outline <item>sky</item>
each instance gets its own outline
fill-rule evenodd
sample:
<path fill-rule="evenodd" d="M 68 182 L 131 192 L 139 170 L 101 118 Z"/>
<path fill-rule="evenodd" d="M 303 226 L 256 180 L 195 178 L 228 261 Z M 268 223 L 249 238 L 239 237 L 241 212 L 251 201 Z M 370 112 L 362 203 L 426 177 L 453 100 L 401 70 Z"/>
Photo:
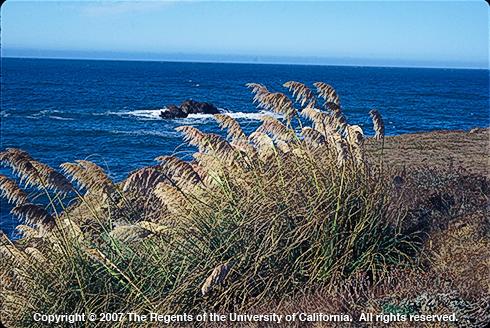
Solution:
<path fill-rule="evenodd" d="M 2 57 L 87 58 L 190 61 L 327 64 L 334 65 L 442 67 L 489 68 L 489 6 L 483 1 L 427 1 L 415 2 L 393 1 L 301 1 L 221 1 L 215 2 L 193 1 L 151 1 L 141 2 L 87 1 L 34 1 L 8 0 L 1 7 L 1 33 Z"/>

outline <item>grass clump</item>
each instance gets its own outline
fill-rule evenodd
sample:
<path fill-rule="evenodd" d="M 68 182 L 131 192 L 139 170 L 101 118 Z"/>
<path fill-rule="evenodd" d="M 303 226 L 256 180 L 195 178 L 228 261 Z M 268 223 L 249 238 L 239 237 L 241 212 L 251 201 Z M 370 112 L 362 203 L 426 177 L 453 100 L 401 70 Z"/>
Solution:
<path fill-rule="evenodd" d="M 259 106 L 281 116 L 265 116 L 260 127 L 248 137 L 230 116 L 216 115 L 217 122 L 227 131 L 227 137 L 206 133 L 189 126 L 179 128 L 187 142 L 198 148 L 191 162 L 170 156 L 158 157 L 159 164 L 138 170 L 121 183 L 111 181 L 100 166 L 88 161 L 61 164 L 64 175 L 37 161 L 21 150 L 8 149 L 1 153 L 0 160 L 31 186 L 36 187 L 47 201 L 43 204 L 34 204 L 35 193 L 26 197 L 16 185 L 2 178 L 0 189 L 14 205 L 13 213 L 25 219 L 27 225 L 20 226 L 24 236 L 13 242 L 2 236 L 0 278 L 2 282 L 1 303 L 2 321 L 13 326 L 33 326 L 32 313 L 88 313 L 125 312 L 196 313 L 200 311 L 246 311 L 276 298 L 289 297 L 319 286 L 332 291 L 344 283 L 362 276 L 367 285 L 374 285 L 386 278 L 393 269 L 411 265 L 418 246 L 418 232 L 406 229 L 406 210 L 400 202 L 403 192 L 397 191 L 380 166 L 367 162 L 364 147 L 365 135 L 360 127 L 348 124 L 342 111 L 338 94 L 326 83 L 315 83 L 319 97 L 304 84 L 292 81 L 285 84 L 293 94 L 293 99 L 258 84 L 249 84 Z M 381 116 L 375 112 L 376 141 L 381 148 L 384 138 Z"/>

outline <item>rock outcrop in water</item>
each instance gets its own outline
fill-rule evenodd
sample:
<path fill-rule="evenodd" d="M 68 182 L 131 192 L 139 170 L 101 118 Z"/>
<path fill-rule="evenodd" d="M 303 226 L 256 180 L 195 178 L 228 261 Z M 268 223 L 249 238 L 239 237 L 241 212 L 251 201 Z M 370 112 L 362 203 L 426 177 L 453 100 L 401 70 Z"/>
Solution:
<path fill-rule="evenodd" d="M 181 106 L 171 105 L 167 106 L 167 110 L 161 111 L 160 116 L 165 119 L 184 118 L 191 114 L 218 114 L 220 113 L 217 107 L 212 104 L 205 102 L 200 102 L 192 100 L 186 100 L 179 105 Z"/>

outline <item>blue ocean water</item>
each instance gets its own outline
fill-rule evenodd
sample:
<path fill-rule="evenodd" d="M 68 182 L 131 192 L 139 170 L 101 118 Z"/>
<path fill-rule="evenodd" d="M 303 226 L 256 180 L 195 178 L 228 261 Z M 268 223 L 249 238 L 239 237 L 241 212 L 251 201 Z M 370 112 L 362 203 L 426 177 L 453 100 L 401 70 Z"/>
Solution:
<path fill-rule="evenodd" d="M 28 151 L 33 157 L 54 167 L 76 159 L 89 159 L 103 166 L 115 180 L 121 180 L 132 170 L 156 163 L 152 160 L 157 156 L 180 151 L 183 156 L 189 149 L 183 146 L 181 136 L 173 129 L 180 125 L 193 125 L 205 131 L 219 132 L 212 117 L 197 115 L 191 118 L 166 121 L 157 117 L 160 110 L 169 104 L 178 104 L 187 98 L 210 102 L 232 114 L 249 132 L 258 126 L 258 111 L 252 103 L 252 96 L 244 84 L 250 82 L 264 83 L 270 90 L 286 91 L 281 85 L 286 81 L 295 80 L 310 84 L 317 81 L 327 82 L 337 90 L 349 121 L 363 126 L 367 134 L 373 133 L 368 113 L 371 108 L 379 109 L 385 120 L 387 134 L 397 134 L 440 129 L 465 129 L 489 125 L 489 70 L 477 70 L 396 68 L 319 66 L 154 62 L 30 59 L 2 58 L 1 63 L 1 148 L 17 147 Z M 11 208 L 2 201 L 0 229 L 8 231 L 16 224 L 8 213 Z M 0 173 L 8 174 L 8 170 L 0 169 Z"/>

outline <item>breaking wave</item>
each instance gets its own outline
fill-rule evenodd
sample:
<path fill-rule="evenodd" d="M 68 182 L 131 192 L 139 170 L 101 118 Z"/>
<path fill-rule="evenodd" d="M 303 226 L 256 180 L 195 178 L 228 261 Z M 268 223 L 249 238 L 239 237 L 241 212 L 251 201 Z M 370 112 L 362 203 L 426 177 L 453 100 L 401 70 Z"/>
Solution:
<path fill-rule="evenodd" d="M 163 120 L 160 116 L 161 112 L 166 110 L 166 107 L 161 109 L 150 109 L 138 110 L 115 112 L 108 112 L 105 114 L 127 117 L 135 117 L 142 120 Z M 228 115 L 238 120 L 260 120 L 263 116 L 268 115 L 279 117 L 281 116 L 270 112 L 263 111 L 255 112 L 233 112 L 226 110 L 222 108 L 218 108 L 222 114 Z M 213 119 L 213 114 L 190 114 L 185 118 L 178 118 L 178 120 L 208 120 Z"/>
<path fill-rule="evenodd" d="M 130 131 L 122 130 L 111 130 L 110 133 L 115 134 L 127 135 L 136 136 L 154 136 L 171 138 L 172 137 L 178 137 L 180 133 L 173 131 L 167 131 L 145 130 L 134 130 Z"/>

